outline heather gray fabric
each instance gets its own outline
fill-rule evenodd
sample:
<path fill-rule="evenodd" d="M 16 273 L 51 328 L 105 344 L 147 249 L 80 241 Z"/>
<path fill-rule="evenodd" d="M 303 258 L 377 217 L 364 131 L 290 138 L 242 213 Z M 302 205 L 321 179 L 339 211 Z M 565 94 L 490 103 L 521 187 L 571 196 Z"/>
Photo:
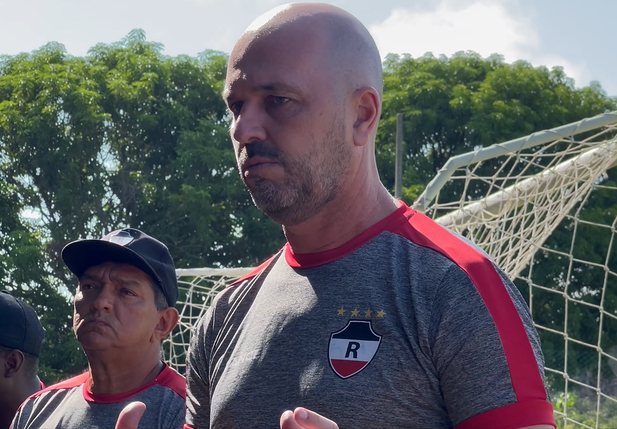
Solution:
<path fill-rule="evenodd" d="M 112 395 L 125 398 L 111 403 L 99 403 L 88 401 L 84 398 L 84 386 L 82 382 L 77 385 L 70 387 L 55 388 L 51 386 L 40 394 L 36 394 L 24 403 L 15 418 L 11 427 L 13 429 L 111 429 L 115 427 L 116 421 L 122 409 L 131 402 L 140 401 L 146 404 L 147 408 L 139 424 L 139 429 L 181 429 L 184 423 L 185 409 L 185 399 L 171 388 L 156 383 L 151 387 L 134 395 Z M 164 371 L 173 371 L 171 375 L 172 383 L 179 384 L 177 377 L 183 377 L 169 368 Z M 63 382 L 65 386 L 71 383 Z"/>
<path fill-rule="evenodd" d="M 332 262 L 311 268 L 291 268 L 282 253 L 260 274 L 224 291 L 200 322 L 192 339 L 187 364 L 187 424 L 194 428 L 277 428 L 281 412 L 301 406 L 311 409 L 337 422 L 341 429 L 364 428 L 446 429 L 485 412 L 513 404 L 517 401 L 501 341 L 494 322 L 476 288 L 464 271 L 449 259 L 433 250 L 420 246 L 397 234 L 384 231 L 352 253 Z M 368 323 L 381 340 L 370 363 L 354 375 L 343 379 L 330 362 L 331 336 L 346 327 L 349 321 L 363 322 L 362 333 L 347 331 L 333 336 L 350 339 L 343 345 L 342 356 L 354 358 L 360 346 L 375 347 L 375 337 L 364 329 Z M 515 286 L 502 275 L 509 293 L 523 321 L 543 379 L 543 361 L 538 338 L 524 301 Z"/>

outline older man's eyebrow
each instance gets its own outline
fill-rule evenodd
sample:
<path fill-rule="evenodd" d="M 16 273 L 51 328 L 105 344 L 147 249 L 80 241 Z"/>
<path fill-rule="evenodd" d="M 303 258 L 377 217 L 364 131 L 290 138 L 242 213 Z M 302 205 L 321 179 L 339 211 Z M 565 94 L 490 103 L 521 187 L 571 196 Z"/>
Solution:
<path fill-rule="evenodd" d="M 142 283 L 136 280 L 128 278 L 124 278 L 114 277 L 112 280 L 115 282 L 120 284 L 124 286 L 130 286 L 141 287 Z M 88 281 L 101 283 L 99 282 L 103 281 L 95 275 L 89 274 L 85 274 L 79 278 L 79 283 L 81 284 Z"/>
<path fill-rule="evenodd" d="M 80 284 L 84 282 L 91 281 L 97 282 L 101 280 L 97 277 L 93 275 L 89 274 L 85 274 L 80 277 L 79 278 L 78 280 Z"/>
<path fill-rule="evenodd" d="M 116 278 L 115 281 L 120 284 L 124 286 L 132 286 L 141 287 L 142 283 L 136 280 L 135 280 L 128 278 Z"/>

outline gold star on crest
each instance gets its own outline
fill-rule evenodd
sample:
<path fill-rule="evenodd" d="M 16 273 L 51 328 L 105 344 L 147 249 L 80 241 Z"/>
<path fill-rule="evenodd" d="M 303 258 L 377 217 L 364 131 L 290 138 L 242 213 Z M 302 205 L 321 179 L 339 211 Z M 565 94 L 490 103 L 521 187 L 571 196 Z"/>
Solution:
<path fill-rule="evenodd" d="M 343 316 L 345 313 L 346 311 L 342 306 L 341 309 L 337 310 L 337 312 L 339 316 Z"/>
<path fill-rule="evenodd" d="M 382 310 L 377 312 L 377 317 L 382 318 L 387 314 Z"/>
<path fill-rule="evenodd" d="M 359 315 L 359 310 L 355 309 L 351 312 L 351 316 L 354 317 L 358 317 Z"/>
<path fill-rule="evenodd" d="M 365 317 L 367 318 L 371 318 L 371 316 L 373 312 L 373 311 L 369 309 L 364 312 L 365 313 Z"/>

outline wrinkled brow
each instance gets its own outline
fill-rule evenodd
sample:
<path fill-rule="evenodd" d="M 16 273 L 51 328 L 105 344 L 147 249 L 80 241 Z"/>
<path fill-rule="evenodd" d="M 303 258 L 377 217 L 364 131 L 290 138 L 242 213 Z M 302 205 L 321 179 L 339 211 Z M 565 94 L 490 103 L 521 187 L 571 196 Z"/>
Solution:
<path fill-rule="evenodd" d="M 141 287 L 142 283 L 136 280 L 128 278 L 114 276 L 111 280 L 122 285 L 126 286 L 131 285 L 129 286 Z M 92 274 L 85 274 L 79 278 L 79 284 L 90 281 L 97 282 L 101 283 L 102 279 Z"/>

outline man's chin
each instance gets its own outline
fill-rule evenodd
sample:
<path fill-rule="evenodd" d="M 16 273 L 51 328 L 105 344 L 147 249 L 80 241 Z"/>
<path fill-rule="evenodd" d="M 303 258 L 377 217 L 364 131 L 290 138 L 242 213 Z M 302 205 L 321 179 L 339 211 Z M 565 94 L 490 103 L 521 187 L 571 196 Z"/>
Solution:
<path fill-rule="evenodd" d="M 291 227 L 302 223 L 309 219 L 308 213 L 293 206 L 275 205 L 270 203 L 266 204 L 258 202 L 253 197 L 253 201 L 258 209 L 268 216 L 274 222 L 287 227 Z"/>
<path fill-rule="evenodd" d="M 82 347 L 86 352 L 91 351 L 95 352 L 98 351 L 104 351 L 110 348 L 113 343 L 112 339 L 107 336 L 95 331 L 88 331 L 90 332 L 77 333 L 77 339 Z"/>

